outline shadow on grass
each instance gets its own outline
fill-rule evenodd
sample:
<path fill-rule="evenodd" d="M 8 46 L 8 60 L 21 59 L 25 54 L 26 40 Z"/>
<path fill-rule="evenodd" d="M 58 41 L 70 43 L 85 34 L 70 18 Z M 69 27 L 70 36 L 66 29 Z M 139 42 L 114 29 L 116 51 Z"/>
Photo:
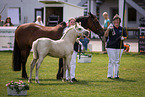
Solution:
<path fill-rule="evenodd" d="M 40 81 L 39 85 L 66 85 L 65 81 L 64 83 L 41 83 Z"/>
<path fill-rule="evenodd" d="M 47 85 L 53 85 L 51 86 L 55 85 L 53 86 L 58 85 L 69 85 L 67 84 L 74 85 L 91 85 L 93 83 L 101 83 L 99 82 L 104 83 L 112 83 L 117 81 L 120 82 L 136 82 L 136 80 L 123 79 L 123 78 L 116 79 L 112 78 L 114 79 L 99 80 L 78 80 L 78 82 L 72 82 L 74 83 L 68 82 L 62 82 L 62 80 L 52 79 L 39 79 L 40 83 L 38 84 L 43 86 L 44 84 L 44 86 Z M 35 84 L 35 79 L 32 79 L 32 84 Z M 18 78 L 16 79 L 23 80 L 27 80 L 29 79 L 24 79 L 20 78 L 22 79 Z"/>
<path fill-rule="evenodd" d="M 62 80 L 52 79 L 39 79 L 39 81 L 60 81 Z M 21 78 L 17 78 L 15 79 L 22 80 L 29 80 L 27 79 Z M 35 79 L 32 79 L 32 81 L 35 81 Z"/>
<path fill-rule="evenodd" d="M 111 79 L 115 81 L 126 82 L 137 82 L 135 80 L 131 80 L 120 78 L 118 79 Z"/>
<path fill-rule="evenodd" d="M 84 80 L 83 80 L 76 82 L 70 83 L 72 82 L 62 82 L 62 80 L 51 79 L 48 79 L 44 81 L 56 81 L 59 83 L 48 83 L 50 82 L 46 83 L 41 83 L 38 85 L 61 85 L 74 84 L 84 85 L 88 85 L 89 82 Z M 39 81 L 41 81 L 40 79 Z M 45 80 L 41 80 L 43 81 Z"/>

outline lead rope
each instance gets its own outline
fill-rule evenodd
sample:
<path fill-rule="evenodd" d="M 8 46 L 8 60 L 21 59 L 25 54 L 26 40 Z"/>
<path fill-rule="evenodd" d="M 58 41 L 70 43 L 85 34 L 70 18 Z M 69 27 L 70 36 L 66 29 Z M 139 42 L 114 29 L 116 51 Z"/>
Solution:
<path fill-rule="evenodd" d="M 124 0 L 123 11 L 123 20 L 122 29 L 121 38 L 123 36 L 123 32 L 124 24 L 124 17 L 126 13 L 125 8 L 125 0 Z M 119 58 L 121 61 L 121 52 L 122 44 L 123 40 L 121 40 L 120 43 L 120 47 Z M 120 65 L 120 60 L 119 63 Z"/>

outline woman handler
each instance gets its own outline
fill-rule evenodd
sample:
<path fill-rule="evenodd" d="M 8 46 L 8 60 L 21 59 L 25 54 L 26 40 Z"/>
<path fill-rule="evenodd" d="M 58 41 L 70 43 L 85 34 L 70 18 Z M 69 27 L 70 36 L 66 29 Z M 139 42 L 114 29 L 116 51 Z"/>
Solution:
<path fill-rule="evenodd" d="M 123 41 L 127 39 L 126 31 L 120 26 L 121 20 L 121 19 L 117 13 L 113 18 L 113 25 L 111 28 L 111 23 L 109 26 L 104 35 L 106 36 L 104 37 L 108 37 L 107 42 L 107 51 L 109 58 L 108 70 L 108 74 L 107 77 L 109 78 L 113 78 L 113 69 L 114 71 L 114 78 L 118 79 L 119 77 L 119 65 L 120 59 L 122 55 L 124 46 Z"/>

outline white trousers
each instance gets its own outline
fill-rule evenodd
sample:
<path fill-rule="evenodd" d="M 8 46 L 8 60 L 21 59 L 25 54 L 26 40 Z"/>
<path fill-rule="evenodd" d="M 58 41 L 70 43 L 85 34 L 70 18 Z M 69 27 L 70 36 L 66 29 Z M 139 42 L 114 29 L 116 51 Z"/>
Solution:
<path fill-rule="evenodd" d="M 72 58 L 70 62 L 70 78 L 69 77 L 68 72 L 68 68 L 66 71 L 66 80 L 71 79 L 69 78 L 73 79 L 71 78 L 75 78 L 75 75 L 76 63 L 77 52 L 75 51 L 73 51 Z"/>
<path fill-rule="evenodd" d="M 109 77 L 113 78 L 113 69 L 114 71 L 114 77 L 119 77 L 119 67 L 120 63 L 119 65 L 120 61 L 123 51 L 123 50 L 122 48 L 120 52 L 120 49 L 117 49 L 107 48 L 107 52 L 109 57 L 108 71 L 108 73 L 107 77 Z M 119 54 L 119 53 L 120 53 L 121 54 Z M 120 58 L 119 56 L 120 55 Z"/>

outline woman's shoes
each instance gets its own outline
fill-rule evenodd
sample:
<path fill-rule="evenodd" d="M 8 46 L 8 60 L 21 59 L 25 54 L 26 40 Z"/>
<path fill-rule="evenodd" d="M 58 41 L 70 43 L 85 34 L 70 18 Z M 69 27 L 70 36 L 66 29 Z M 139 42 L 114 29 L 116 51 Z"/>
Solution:
<path fill-rule="evenodd" d="M 74 78 L 72 78 L 73 83 L 74 82 L 79 82 Z"/>

